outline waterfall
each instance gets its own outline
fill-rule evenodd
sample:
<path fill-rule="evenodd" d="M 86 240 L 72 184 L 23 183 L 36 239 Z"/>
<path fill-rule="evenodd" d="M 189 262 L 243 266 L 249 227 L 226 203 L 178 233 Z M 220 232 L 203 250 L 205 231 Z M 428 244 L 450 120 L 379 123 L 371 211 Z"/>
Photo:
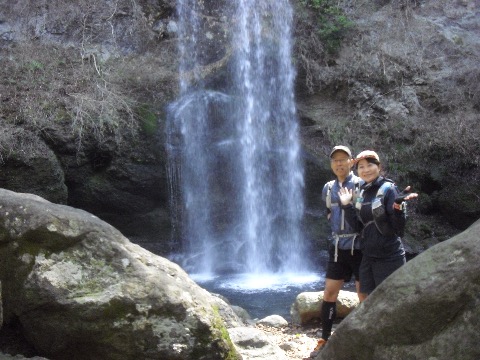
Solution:
<path fill-rule="evenodd" d="M 174 235 L 181 243 L 181 264 L 187 271 L 214 273 L 228 272 L 243 273 L 294 272 L 306 270 L 307 264 L 301 225 L 303 213 L 303 169 L 299 153 L 300 149 L 293 89 L 295 75 L 291 57 L 291 35 L 292 11 L 288 0 L 230 0 L 222 9 L 216 8 L 216 12 L 224 10 L 223 28 L 228 28 L 228 43 L 225 47 L 233 50 L 226 68 L 228 72 L 221 83 L 207 80 L 207 68 L 218 59 L 218 39 L 208 30 L 212 27 L 210 11 L 201 0 L 178 0 L 177 7 L 179 20 L 180 86 L 180 97 L 169 107 L 167 123 L 167 148 L 169 156 L 169 178 L 171 185 L 171 206 L 177 230 Z"/>

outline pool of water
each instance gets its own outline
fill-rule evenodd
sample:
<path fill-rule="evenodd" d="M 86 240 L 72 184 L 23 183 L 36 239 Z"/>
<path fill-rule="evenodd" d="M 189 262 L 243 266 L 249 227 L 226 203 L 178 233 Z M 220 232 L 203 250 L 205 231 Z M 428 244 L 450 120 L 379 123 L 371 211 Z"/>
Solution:
<path fill-rule="evenodd" d="M 286 274 L 240 274 L 209 277 L 204 275 L 196 274 L 190 275 L 200 286 L 213 293 L 219 294 L 227 298 L 230 304 L 239 306 L 246 310 L 253 319 L 260 319 L 270 315 L 280 315 L 290 321 L 290 307 L 294 302 L 297 295 L 303 292 L 315 291 L 319 291 L 323 288 L 324 278 L 324 274 L 320 272 L 318 273 Z"/>
<path fill-rule="evenodd" d="M 288 321 L 291 321 L 290 308 L 295 301 L 297 295 L 303 292 L 313 292 L 322 291 L 324 287 L 325 272 L 328 256 L 327 252 L 322 252 L 316 260 L 318 267 L 315 271 L 308 273 L 260 274 L 234 274 L 220 275 L 198 274 L 190 274 L 191 278 L 204 288 L 210 292 L 222 295 L 233 305 L 239 306 L 246 310 L 253 319 L 260 319 L 270 315 L 279 315 L 283 317 Z M 343 288 L 345 290 L 355 291 L 355 285 L 353 280 L 345 284 Z"/>

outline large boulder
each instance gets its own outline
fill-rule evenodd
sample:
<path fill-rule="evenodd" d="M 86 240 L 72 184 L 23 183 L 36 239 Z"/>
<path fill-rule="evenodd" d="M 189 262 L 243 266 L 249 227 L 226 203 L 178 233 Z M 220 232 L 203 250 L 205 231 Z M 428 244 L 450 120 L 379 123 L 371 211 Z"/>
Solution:
<path fill-rule="evenodd" d="M 317 321 L 321 319 L 321 312 L 323 301 L 323 297 L 324 291 L 318 292 L 304 292 L 297 295 L 295 301 L 291 306 L 290 312 L 293 323 L 303 325 L 307 324 L 313 321 Z M 358 306 L 359 302 L 358 295 L 354 292 L 341 290 L 336 302 L 337 318 L 344 318 Z"/>
<path fill-rule="evenodd" d="M 386 360 L 421 359 L 449 360 L 453 359 L 472 360 L 480 358 L 480 277 L 478 266 L 480 262 L 480 247 L 478 246 L 479 220 L 462 233 L 431 248 L 407 263 L 388 278 L 351 314 L 338 327 L 317 359 L 354 360 Z"/>
<path fill-rule="evenodd" d="M 19 194 L 0 188 L 0 280 L 2 284 L 4 324 L 19 323 L 25 338 L 37 351 L 40 356 L 56 359 L 191 359 L 234 359 L 238 357 L 220 314 L 229 313 L 229 327 L 242 325 L 226 303 L 196 285 L 179 266 L 132 243 L 116 229 L 87 212 L 62 205 L 56 205 L 32 194 Z"/>

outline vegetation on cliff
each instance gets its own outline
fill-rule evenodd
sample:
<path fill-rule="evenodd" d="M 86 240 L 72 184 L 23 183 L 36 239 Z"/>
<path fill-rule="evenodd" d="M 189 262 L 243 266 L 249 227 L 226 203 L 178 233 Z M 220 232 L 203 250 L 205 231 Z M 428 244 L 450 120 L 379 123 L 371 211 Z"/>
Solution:
<path fill-rule="evenodd" d="M 318 140 L 330 144 L 347 144 L 357 152 L 369 147 L 380 152 L 388 175 L 402 186 L 410 184 L 421 193 L 418 204 L 409 211 L 414 216 L 412 229 L 414 237 L 444 240 L 453 234 L 435 220 L 427 220 L 431 216 L 445 216 L 451 224 L 463 230 L 480 215 L 479 181 L 480 177 L 480 152 L 475 139 L 479 139 L 478 113 L 480 106 L 480 71 L 478 67 L 480 45 L 475 34 L 480 30 L 478 22 L 478 8 L 472 0 L 454 4 L 448 1 L 430 2 L 408 1 L 341 1 L 303 0 L 297 5 L 296 46 L 295 54 L 299 69 L 298 99 L 301 118 L 307 132 L 317 139 L 306 144 L 313 153 L 325 156 L 328 152 L 317 145 Z M 325 24 L 317 12 L 326 10 L 327 6 L 338 7 L 350 24 L 337 52 L 333 53 L 327 51 L 318 29 Z"/>

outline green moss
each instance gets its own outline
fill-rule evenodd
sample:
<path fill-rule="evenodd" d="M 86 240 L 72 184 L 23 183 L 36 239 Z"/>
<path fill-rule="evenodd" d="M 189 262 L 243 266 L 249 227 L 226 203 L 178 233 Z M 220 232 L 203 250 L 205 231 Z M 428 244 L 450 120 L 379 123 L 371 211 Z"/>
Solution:
<path fill-rule="evenodd" d="M 91 264 L 88 266 L 100 270 L 95 274 L 90 274 L 90 276 L 85 278 L 82 282 L 78 284 L 79 286 L 78 292 L 85 295 L 90 294 L 90 295 L 103 292 L 105 289 L 105 285 L 108 280 L 116 277 L 116 272 L 114 268 L 107 264 L 102 260 L 98 260 L 92 259 Z"/>
<path fill-rule="evenodd" d="M 214 347 L 224 354 L 224 360 L 237 360 L 242 359 L 236 351 L 221 317 L 217 306 L 212 306 L 213 314 L 213 318 L 211 322 L 211 328 L 207 331 L 201 328 L 199 328 L 196 334 L 195 334 L 199 344 L 193 352 L 192 354 L 193 358 L 201 358 L 206 355 L 202 351 L 208 351 L 208 349 Z"/>
<path fill-rule="evenodd" d="M 121 319 L 125 318 L 130 314 L 135 314 L 138 312 L 135 307 L 135 304 L 131 303 L 128 303 L 121 299 L 113 299 L 108 302 L 104 307 L 102 313 L 102 318 L 115 319 Z"/>
<path fill-rule="evenodd" d="M 137 113 L 140 119 L 141 123 L 142 129 L 147 135 L 152 136 L 156 134 L 158 127 L 157 116 L 153 110 L 145 103 L 137 108 Z"/>
<path fill-rule="evenodd" d="M 219 310 L 217 306 L 212 306 L 214 314 L 214 319 L 212 325 L 216 330 L 220 332 L 221 338 L 228 346 L 229 350 L 225 359 L 228 360 L 237 360 L 239 357 L 231 340 L 228 332 L 220 315 Z"/>
<path fill-rule="evenodd" d="M 463 39 L 459 36 L 456 35 L 452 37 L 452 41 L 457 45 L 461 46 L 465 44 L 464 43 Z"/>
<path fill-rule="evenodd" d="M 18 249 L 18 253 L 23 254 L 27 254 L 33 256 L 37 256 L 40 252 L 41 250 L 45 250 L 41 248 L 43 247 L 35 243 L 28 241 L 23 241 L 18 245 L 20 245 Z"/>

